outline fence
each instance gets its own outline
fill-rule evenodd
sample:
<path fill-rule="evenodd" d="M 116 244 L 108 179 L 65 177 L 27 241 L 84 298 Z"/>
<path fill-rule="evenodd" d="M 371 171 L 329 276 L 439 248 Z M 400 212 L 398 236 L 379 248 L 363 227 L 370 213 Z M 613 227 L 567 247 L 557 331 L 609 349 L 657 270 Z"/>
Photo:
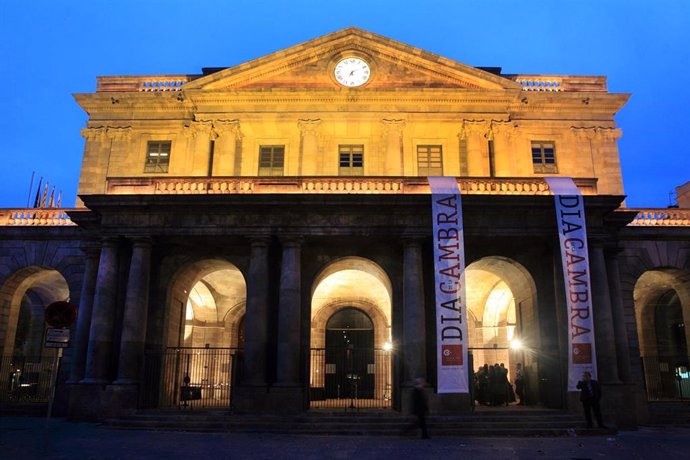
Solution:
<path fill-rule="evenodd" d="M 184 348 L 169 348 L 162 352 L 147 352 L 145 358 L 144 392 L 142 404 L 144 408 L 188 407 L 193 408 L 230 408 L 232 401 L 232 386 L 237 376 L 238 360 L 238 350 L 230 348 Z"/>
<path fill-rule="evenodd" d="M 310 402 L 311 408 L 337 408 L 350 409 L 373 408 L 390 408 L 392 397 L 391 355 L 389 351 L 373 349 L 337 348 L 311 349 Z"/>
<path fill-rule="evenodd" d="M 642 361 L 648 400 L 652 401 L 675 400 L 690 400 L 690 371 L 688 366 L 690 359 L 686 356 L 670 356 L 668 357 L 642 357 Z"/>
<path fill-rule="evenodd" d="M 55 358 L 49 356 L 36 358 L 15 357 L 5 356 L 0 359 L 0 402 L 7 403 L 44 402 L 49 401 L 51 377 Z"/>

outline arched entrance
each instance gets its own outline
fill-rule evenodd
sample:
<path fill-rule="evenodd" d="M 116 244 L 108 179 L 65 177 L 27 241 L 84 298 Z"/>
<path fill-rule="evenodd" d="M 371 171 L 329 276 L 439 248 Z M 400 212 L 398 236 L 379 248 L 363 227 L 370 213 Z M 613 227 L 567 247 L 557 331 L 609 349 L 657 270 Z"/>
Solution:
<path fill-rule="evenodd" d="M 168 290 L 165 348 L 161 362 L 156 364 L 162 369 L 161 384 L 162 390 L 156 399 L 159 406 L 170 407 L 182 404 L 197 407 L 230 407 L 233 378 L 239 365 L 237 361 L 238 352 L 243 342 L 243 322 L 246 300 L 246 285 L 243 275 L 237 267 L 226 260 L 210 259 L 188 264 L 176 273 Z"/>
<path fill-rule="evenodd" d="M 314 282 L 312 292 L 311 329 L 310 392 L 310 408 L 391 408 L 392 392 L 391 358 L 393 343 L 391 333 L 391 283 L 385 272 L 372 261 L 354 256 L 335 261 L 323 269 Z"/>
<path fill-rule="evenodd" d="M 46 325 L 44 315 L 45 307 L 54 302 L 70 300 L 69 287 L 66 280 L 57 270 L 40 267 L 29 267 L 19 271 L 7 279 L 0 292 L 0 318 L 7 318 L 0 326 L 0 377 L 0 401 L 47 401 L 49 394 L 49 387 L 55 353 L 44 347 Z"/>
<path fill-rule="evenodd" d="M 326 372 L 325 390 L 327 399 L 350 398 L 361 398 L 372 399 L 374 394 L 375 373 L 370 372 L 370 367 L 375 365 L 374 334 L 374 325 L 370 318 L 362 311 L 355 308 L 347 307 L 338 311 L 329 318 L 326 327 L 325 359 L 329 366 L 333 367 Z"/>
<path fill-rule="evenodd" d="M 514 382 L 520 363 L 524 386 L 524 403 L 533 404 L 539 402 L 539 374 L 536 353 L 540 346 L 538 319 L 536 312 L 536 288 L 532 277 L 522 265 L 511 259 L 493 256 L 483 258 L 470 264 L 466 270 L 468 317 L 468 331 L 475 375 L 474 387 L 476 400 L 479 405 L 503 405 L 518 401 L 512 398 L 515 387 L 508 388 L 508 382 Z"/>
<path fill-rule="evenodd" d="M 690 274 L 674 269 L 659 269 L 645 272 L 637 281 L 634 291 L 635 306 L 640 348 L 644 369 L 647 393 L 650 400 L 670 400 L 690 398 L 690 351 L 688 347 L 690 331 L 685 326 L 686 321 L 690 319 Z"/>

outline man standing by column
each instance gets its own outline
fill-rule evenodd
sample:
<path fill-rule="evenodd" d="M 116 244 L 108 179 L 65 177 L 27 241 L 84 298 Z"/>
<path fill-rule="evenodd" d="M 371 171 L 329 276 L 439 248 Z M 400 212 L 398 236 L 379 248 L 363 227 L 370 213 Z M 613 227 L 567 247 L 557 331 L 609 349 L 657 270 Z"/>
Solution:
<path fill-rule="evenodd" d="M 597 380 L 592 380 L 590 372 L 584 372 L 582 378 L 584 379 L 577 383 L 577 387 L 580 391 L 580 400 L 583 406 L 588 427 L 588 428 L 592 428 L 592 420 L 591 413 L 593 409 L 597 422 L 597 426 L 600 428 L 607 429 L 603 422 L 599 403 L 601 398 L 601 388 Z"/>

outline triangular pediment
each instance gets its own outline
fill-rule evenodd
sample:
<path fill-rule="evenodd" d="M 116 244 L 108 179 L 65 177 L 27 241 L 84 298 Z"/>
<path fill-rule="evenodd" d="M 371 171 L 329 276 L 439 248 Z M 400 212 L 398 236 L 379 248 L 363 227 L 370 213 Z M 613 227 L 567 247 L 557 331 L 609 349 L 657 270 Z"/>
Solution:
<path fill-rule="evenodd" d="M 371 65 L 371 78 L 362 88 L 379 90 L 437 88 L 476 90 L 521 90 L 521 85 L 496 75 L 357 28 L 347 28 L 230 68 L 193 80 L 185 85 L 185 90 L 292 89 L 336 89 L 340 87 L 333 76 L 335 64 L 341 59 L 348 56 L 358 56 Z"/>

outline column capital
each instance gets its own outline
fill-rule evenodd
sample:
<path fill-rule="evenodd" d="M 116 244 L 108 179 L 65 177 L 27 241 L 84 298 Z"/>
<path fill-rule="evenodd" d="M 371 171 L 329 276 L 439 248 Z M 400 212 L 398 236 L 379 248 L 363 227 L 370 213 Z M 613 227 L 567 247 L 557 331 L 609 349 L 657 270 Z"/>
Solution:
<path fill-rule="evenodd" d="M 127 238 L 132 242 L 133 247 L 149 247 L 152 245 L 152 241 L 151 237 L 147 236 L 135 236 Z"/>
<path fill-rule="evenodd" d="M 400 239 L 404 247 L 410 247 L 421 246 L 421 245 L 425 239 L 425 236 L 419 235 L 403 235 Z"/>
<path fill-rule="evenodd" d="M 129 140 L 131 136 L 132 132 L 132 127 L 130 126 L 116 127 L 112 127 L 108 126 L 106 132 L 106 136 L 114 140 Z"/>
<path fill-rule="evenodd" d="M 403 119 L 382 119 L 381 122 L 383 126 L 385 136 L 386 135 L 393 135 L 402 136 L 404 129 L 406 125 L 406 121 Z"/>
<path fill-rule="evenodd" d="M 87 140 L 102 140 L 106 138 L 106 127 L 90 127 L 81 129 L 81 135 Z"/>
<path fill-rule="evenodd" d="M 309 135 L 313 135 L 318 136 L 321 123 L 321 119 L 299 119 L 297 123 L 301 131 L 301 135 L 304 136 Z"/>
<path fill-rule="evenodd" d="M 304 242 L 304 237 L 301 235 L 284 235 L 279 235 L 279 240 L 284 247 L 300 247 Z"/>
<path fill-rule="evenodd" d="M 269 246 L 272 237 L 268 234 L 258 234 L 245 237 L 248 239 L 252 247 L 265 247 Z"/>

